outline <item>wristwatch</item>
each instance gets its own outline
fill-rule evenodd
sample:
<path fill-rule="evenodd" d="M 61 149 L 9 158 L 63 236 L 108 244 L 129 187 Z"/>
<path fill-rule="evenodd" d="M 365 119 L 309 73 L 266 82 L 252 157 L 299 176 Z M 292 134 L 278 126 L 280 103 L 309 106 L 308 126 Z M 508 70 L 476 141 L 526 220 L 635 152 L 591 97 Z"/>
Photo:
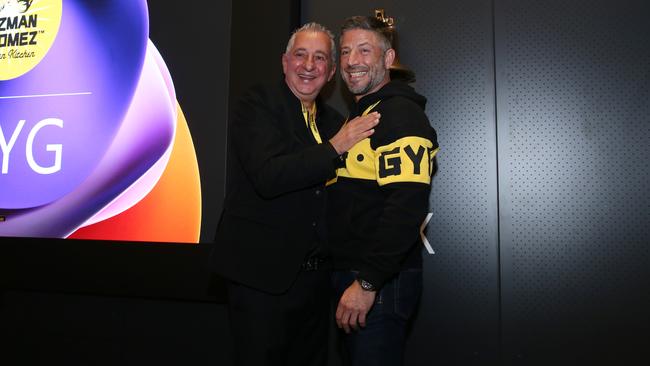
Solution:
<path fill-rule="evenodd" d="M 357 278 L 357 280 L 359 283 L 362 289 L 366 291 L 376 291 L 376 289 L 374 285 L 367 281 L 363 279 L 359 278 Z"/>

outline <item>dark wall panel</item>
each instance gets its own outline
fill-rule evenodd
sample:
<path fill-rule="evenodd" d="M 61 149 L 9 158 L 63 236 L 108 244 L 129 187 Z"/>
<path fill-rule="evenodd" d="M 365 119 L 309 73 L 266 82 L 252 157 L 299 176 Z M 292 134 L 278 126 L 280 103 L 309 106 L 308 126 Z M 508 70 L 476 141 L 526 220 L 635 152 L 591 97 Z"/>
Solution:
<path fill-rule="evenodd" d="M 641 329 L 648 329 L 647 307 L 650 303 L 649 281 L 650 255 L 650 163 L 650 44 L 649 7 L 647 1 L 545 1 L 497 0 L 496 5 L 496 48 L 499 149 L 499 171 L 505 354 L 515 363 L 526 364 L 532 360 L 553 362 L 596 361 L 608 360 L 616 364 L 649 355 L 640 349 L 650 342 Z"/>
<path fill-rule="evenodd" d="M 408 355 L 413 365 L 430 365 L 433 360 L 442 364 L 483 364 L 496 360 L 498 347 L 498 261 L 496 158 L 491 4 L 484 1 L 419 1 L 395 7 L 397 14 L 403 13 L 406 19 L 398 25 L 403 62 L 416 71 L 416 88 L 428 98 L 428 117 L 438 132 L 441 149 L 438 158 L 438 172 L 433 181 L 430 205 L 433 215 L 426 235 L 437 253 L 425 259 L 426 284 L 420 315 L 416 320 L 411 344 L 418 345 Z"/>
<path fill-rule="evenodd" d="M 498 284 L 496 141 L 494 102 L 492 15 L 491 3 L 483 1 L 345 1 L 335 0 L 326 2 L 302 0 L 302 21 L 319 21 L 337 33 L 344 18 L 353 15 L 373 15 L 376 8 L 384 8 L 387 15 L 395 19 L 398 31 L 400 61 L 416 72 L 415 88 L 428 98 L 427 115 L 438 133 L 441 150 L 438 156 L 438 172 L 435 176 L 430 200 L 433 217 L 427 228 L 427 237 L 435 252 L 434 256 L 425 252 L 424 261 L 425 287 L 418 314 L 408 342 L 407 365 L 485 364 L 498 358 L 499 307 Z M 330 101 L 342 111 L 346 109 L 346 95 L 338 95 L 345 84 L 338 77 Z"/>
<path fill-rule="evenodd" d="M 201 243 L 209 242 L 213 240 L 222 205 L 223 196 L 225 188 L 225 163 L 226 123 L 228 115 L 228 88 L 230 61 L 231 0 L 215 2 L 203 6 L 202 11 L 212 14 L 213 23 L 190 16 L 178 16 L 178 5 L 173 3 L 149 0 L 150 38 L 157 47 L 170 70 L 177 96 L 192 130 L 192 138 L 199 162 L 202 190 L 202 212 Z"/>
<path fill-rule="evenodd" d="M 44 293 L 9 291 L 0 294 L 0 336 L 3 365 L 88 365 L 99 366 L 176 365 L 233 365 L 230 349 L 231 345 L 226 307 L 212 303 L 186 302 L 76 295 L 59 293 Z"/>
<path fill-rule="evenodd" d="M 231 107 L 238 101 L 238 97 L 249 87 L 255 83 L 274 82 L 282 79 L 282 72 L 281 57 L 284 52 L 289 36 L 299 23 L 298 14 L 299 5 L 296 0 L 271 1 L 252 0 L 248 1 L 232 1 L 231 53 L 230 74 L 230 101 Z"/>

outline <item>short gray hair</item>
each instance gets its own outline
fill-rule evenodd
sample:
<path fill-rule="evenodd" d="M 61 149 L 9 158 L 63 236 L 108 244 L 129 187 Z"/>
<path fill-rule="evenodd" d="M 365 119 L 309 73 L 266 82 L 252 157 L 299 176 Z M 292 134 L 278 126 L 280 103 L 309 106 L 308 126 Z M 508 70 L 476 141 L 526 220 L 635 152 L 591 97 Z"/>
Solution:
<path fill-rule="evenodd" d="M 341 36 L 348 30 L 360 29 L 370 31 L 377 35 L 383 52 L 385 52 L 392 47 L 393 39 L 393 34 L 389 26 L 375 17 L 367 16 L 353 16 L 345 20 L 341 28 Z"/>
<path fill-rule="evenodd" d="M 336 46 L 333 33 L 328 29 L 324 26 L 318 23 L 314 22 L 310 22 L 305 24 L 301 27 L 295 30 L 292 34 L 287 44 L 286 48 L 285 53 L 289 53 L 293 47 L 295 42 L 296 35 L 301 32 L 312 32 L 314 33 L 319 32 L 323 33 L 327 35 L 330 41 L 330 54 L 332 66 L 336 64 Z"/>

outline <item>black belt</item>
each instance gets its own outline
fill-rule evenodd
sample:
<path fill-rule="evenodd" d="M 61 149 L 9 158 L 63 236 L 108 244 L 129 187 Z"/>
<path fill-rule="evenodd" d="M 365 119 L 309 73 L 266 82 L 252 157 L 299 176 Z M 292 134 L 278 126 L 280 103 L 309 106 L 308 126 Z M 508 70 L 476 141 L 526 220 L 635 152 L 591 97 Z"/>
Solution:
<path fill-rule="evenodd" d="M 311 256 L 313 257 L 309 257 L 306 261 L 301 264 L 301 270 L 304 271 L 315 271 L 320 269 L 324 269 L 326 268 L 325 264 L 328 262 L 327 258 L 323 257 Z"/>

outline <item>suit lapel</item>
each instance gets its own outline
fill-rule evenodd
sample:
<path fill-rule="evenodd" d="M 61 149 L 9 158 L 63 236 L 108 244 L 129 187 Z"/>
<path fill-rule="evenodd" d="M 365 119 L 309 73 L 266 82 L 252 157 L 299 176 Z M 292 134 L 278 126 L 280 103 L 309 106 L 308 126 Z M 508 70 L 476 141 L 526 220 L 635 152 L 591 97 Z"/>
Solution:
<path fill-rule="evenodd" d="M 293 136 L 303 144 L 311 145 L 316 143 L 316 141 L 311 134 L 305 122 L 302 112 L 301 103 L 299 99 L 293 94 L 284 81 L 283 82 L 283 91 L 285 92 L 284 115 L 288 118 L 285 122 L 290 129 Z"/>

